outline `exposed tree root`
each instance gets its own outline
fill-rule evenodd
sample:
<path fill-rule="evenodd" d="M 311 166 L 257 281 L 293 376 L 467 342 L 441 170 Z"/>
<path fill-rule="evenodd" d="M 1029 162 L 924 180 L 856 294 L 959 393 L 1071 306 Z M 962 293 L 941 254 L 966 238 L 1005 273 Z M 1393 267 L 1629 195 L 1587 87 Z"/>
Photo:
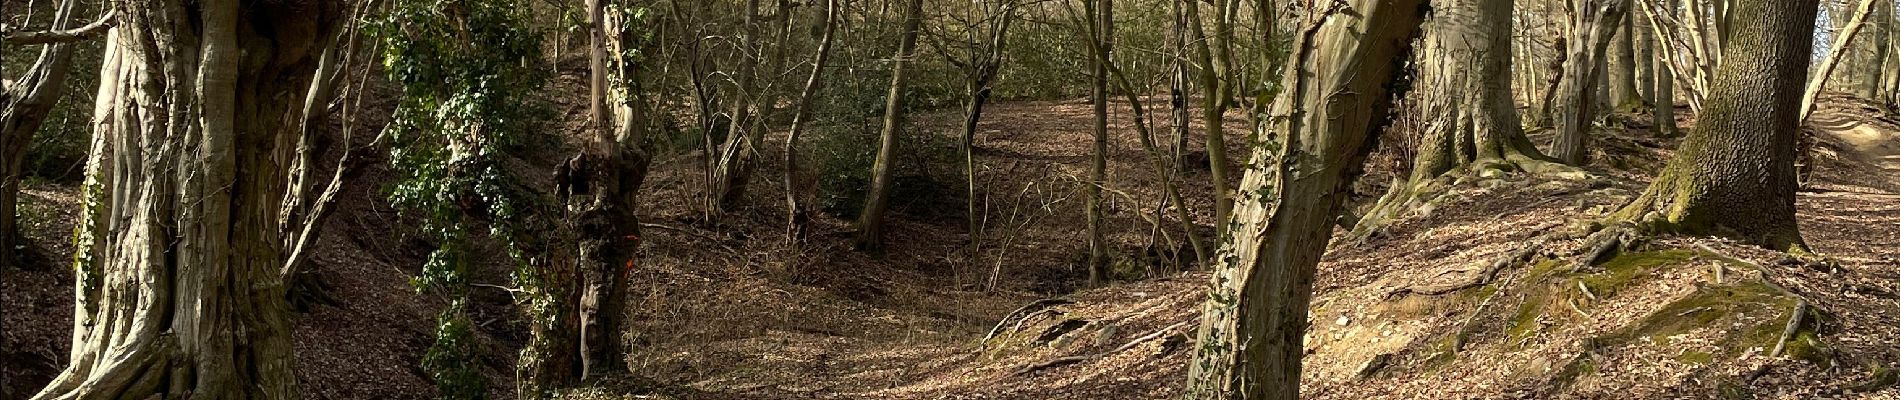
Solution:
<path fill-rule="evenodd" d="M 1796 304 L 1793 309 L 1789 319 L 1769 356 L 1771 358 L 1780 356 L 1786 348 L 1787 344 L 1798 332 L 1808 312 L 1809 304 L 1806 300 L 1797 298 Z"/>
<path fill-rule="evenodd" d="M 1498 179 L 1513 173 L 1522 173 L 1554 179 L 1582 180 L 1590 178 L 1588 173 L 1574 167 L 1555 162 L 1524 156 L 1512 156 L 1505 159 L 1480 160 L 1434 178 L 1424 179 L 1415 177 L 1409 181 L 1395 179 L 1387 192 L 1362 216 L 1351 220 L 1351 234 L 1348 238 L 1353 242 L 1363 242 L 1380 234 L 1385 227 L 1392 222 L 1420 212 L 1428 212 L 1444 201 L 1453 188 L 1483 180 Z M 1347 219 L 1341 218 L 1343 226 Z"/>
<path fill-rule="evenodd" d="M 1616 255 L 1641 243 L 1645 238 L 1641 229 L 1632 224 L 1617 224 L 1609 227 L 1597 230 L 1586 238 L 1579 254 L 1572 260 L 1571 271 L 1580 271 L 1612 258 Z"/>
<path fill-rule="evenodd" d="M 1518 248 L 1474 271 L 1466 270 L 1457 272 L 1468 272 L 1469 274 L 1455 281 L 1413 285 L 1391 289 L 1384 297 L 1391 298 L 1408 294 L 1417 294 L 1435 296 L 1453 293 L 1491 283 L 1500 271 L 1509 266 L 1526 261 L 1543 248 L 1548 241 L 1548 237 L 1540 237 Z"/>

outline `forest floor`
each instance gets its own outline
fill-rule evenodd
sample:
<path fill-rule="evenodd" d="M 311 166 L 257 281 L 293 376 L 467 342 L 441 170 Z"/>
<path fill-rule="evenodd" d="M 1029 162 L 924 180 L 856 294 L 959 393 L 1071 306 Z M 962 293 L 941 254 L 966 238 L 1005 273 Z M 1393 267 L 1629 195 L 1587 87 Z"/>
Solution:
<path fill-rule="evenodd" d="M 1082 217 L 1089 144 L 1089 107 L 1085 101 L 1011 101 L 994 105 L 976 137 L 984 233 L 973 238 L 966 226 L 961 171 L 951 165 L 923 165 L 906 171 L 883 254 L 851 251 L 849 219 L 823 217 L 811 243 L 793 257 L 783 243 L 780 166 L 767 162 L 742 207 L 713 224 L 700 217 L 700 159 L 694 151 L 660 157 L 646 188 L 646 248 L 629 290 L 628 374 L 573 393 L 574 398 L 786 399 L 1130 399 L 1179 397 L 1206 279 L 1199 271 L 1178 272 L 1172 260 L 1193 258 L 1182 237 L 1154 235 L 1151 220 L 1178 236 L 1179 220 L 1155 213 L 1161 180 L 1127 122 L 1112 127 L 1108 213 L 1117 282 L 1104 288 L 1082 289 L 1087 248 Z M 1812 182 L 1797 202 L 1805 238 L 1834 265 L 1813 265 L 1731 242 L 1662 237 L 1598 266 L 1574 266 L 1561 257 L 1584 245 L 1571 234 L 1578 222 L 1600 217 L 1641 191 L 1676 141 L 1654 138 L 1640 121 L 1603 128 L 1588 179 L 1511 176 L 1463 183 L 1365 241 L 1337 240 L 1320 266 L 1308 343 L 1305 393 L 1311 398 L 1900 398 L 1893 386 L 1865 395 L 1900 364 L 1900 226 L 1900 126 L 1895 116 L 1846 98 L 1828 97 L 1811 125 L 1819 139 Z M 311 264 L 328 298 L 306 306 L 295 321 L 299 374 L 306 399 L 433 398 L 434 389 L 418 366 L 443 300 L 416 293 L 407 283 L 429 247 L 381 196 L 393 173 L 370 166 L 349 186 Z M 0 399 L 26 398 L 64 363 L 71 321 L 70 224 L 78 208 L 73 184 L 39 183 L 27 188 L 25 212 L 34 261 L 0 275 L 0 310 L 4 310 Z M 477 289 L 476 314 L 494 398 L 512 397 L 512 359 L 525 336 L 503 290 Z M 1374 156 L 1355 191 L 1354 205 L 1372 202 L 1405 162 L 1391 143 Z M 1500 256 L 1541 241 L 1530 261 L 1510 264 L 1467 288 L 1430 295 L 1419 289 L 1466 279 Z M 1180 176 L 1200 236 L 1211 234 L 1205 167 Z M 1770 357 L 1797 296 L 1815 309 L 1783 357 Z M 953 137 L 960 115 L 945 110 L 916 116 L 912 133 Z M 552 150 L 512 164 L 524 176 L 546 176 L 562 155 Z M 506 286 L 507 261 L 496 257 L 478 268 L 479 283 Z M 583 104 L 555 99 L 563 121 L 579 121 Z M 1199 136 L 1189 138 L 1188 159 L 1204 163 Z M 1111 119 L 1128 122 L 1128 108 L 1119 105 Z M 1235 114 L 1231 132 L 1246 125 Z M 777 161 L 776 145 L 762 159 Z"/>

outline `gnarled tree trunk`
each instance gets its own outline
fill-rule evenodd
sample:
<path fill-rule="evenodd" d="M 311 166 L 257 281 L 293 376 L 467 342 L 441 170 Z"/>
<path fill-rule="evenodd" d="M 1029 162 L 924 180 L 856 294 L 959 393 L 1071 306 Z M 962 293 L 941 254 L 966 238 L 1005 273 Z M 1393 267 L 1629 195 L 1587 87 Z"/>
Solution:
<path fill-rule="evenodd" d="M 108 35 L 95 114 L 96 128 L 83 196 L 85 207 L 78 235 L 76 314 L 70 366 L 35 398 L 297 398 L 289 320 L 280 267 L 285 257 L 278 218 L 297 131 L 292 128 L 313 73 L 320 40 L 336 22 L 335 3 L 312 1 L 241 2 L 232 0 L 117 2 L 123 22 Z"/>
<path fill-rule="evenodd" d="M 1794 250 L 1804 247 L 1795 215 L 1796 174 L 1794 166 L 1803 86 L 1810 62 L 1818 2 L 1803 0 L 1764 0 L 1738 3 L 1738 26 L 1712 83 L 1703 114 L 1666 168 L 1641 196 L 1611 217 L 1613 221 L 1630 221 L 1671 232 L 1729 236 L 1773 249 Z"/>
<path fill-rule="evenodd" d="M 1297 400 L 1301 373 L 1302 346 L 1316 265 L 1330 238 L 1334 219 L 1387 117 L 1395 79 L 1399 79 L 1425 9 L 1423 0 L 1359 0 L 1336 4 L 1301 32 L 1283 76 L 1288 88 L 1277 97 L 1262 138 L 1240 188 L 1233 229 L 1214 259 L 1219 261 L 1211 281 L 1186 392 L 1189 399 Z"/>

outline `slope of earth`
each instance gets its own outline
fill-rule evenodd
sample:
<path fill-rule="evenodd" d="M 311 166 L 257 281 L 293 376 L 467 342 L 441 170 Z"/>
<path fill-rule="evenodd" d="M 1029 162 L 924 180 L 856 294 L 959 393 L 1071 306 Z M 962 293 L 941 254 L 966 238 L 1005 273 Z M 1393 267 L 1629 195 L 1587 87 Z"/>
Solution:
<path fill-rule="evenodd" d="M 1878 161 L 1894 159 L 1862 135 L 1900 133 L 1890 117 L 1853 111 L 1846 99 L 1829 98 L 1816 121 L 1856 121 L 1852 126 L 1816 124 L 1818 147 L 1814 188 L 1801 194 L 1798 206 L 1808 243 L 1833 262 L 1808 262 L 1730 242 L 1692 238 L 1655 238 L 1602 262 L 1577 262 L 1584 247 L 1580 222 L 1602 217 L 1638 193 L 1675 143 L 1651 137 L 1643 125 L 1605 131 L 1591 179 L 1561 180 L 1519 176 L 1466 183 L 1367 240 L 1337 242 L 1320 266 L 1305 377 L 1310 398 L 1895 398 L 1894 377 L 1900 351 L 1900 260 L 1900 195 L 1876 189 L 1897 183 Z M 953 348 L 900 346 L 856 357 L 899 359 L 916 350 L 936 356 L 860 373 L 866 376 L 901 376 L 901 382 L 834 392 L 837 398 L 1171 398 L 1179 395 L 1204 285 L 1204 274 L 1185 273 L 1031 302 Z"/>

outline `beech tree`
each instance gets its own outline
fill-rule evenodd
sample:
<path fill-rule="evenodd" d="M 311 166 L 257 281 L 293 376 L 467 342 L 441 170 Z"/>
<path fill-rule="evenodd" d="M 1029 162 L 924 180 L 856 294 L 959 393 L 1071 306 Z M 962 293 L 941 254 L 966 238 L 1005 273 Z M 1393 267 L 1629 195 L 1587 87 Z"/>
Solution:
<path fill-rule="evenodd" d="M 1702 115 L 1663 171 L 1641 196 L 1611 216 L 1612 223 L 1633 223 L 1644 229 L 1678 233 L 1729 236 L 1775 250 L 1806 251 L 1794 212 L 1797 181 L 1794 167 L 1803 87 L 1812 56 L 1817 2 L 1800 0 L 1764 0 L 1738 3 L 1736 28 L 1714 77 Z"/>
<path fill-rule="evenodd" d="M 303 92 L 313 77 L 321 40 L 338 22 L 338 4 L 316 1 L 241 2 L 229 0 L 114 2 L 121 19 L 107 36 L 91 153 L 83 193 L 84 209 L 77 234 L 75 323 L 70 365 L 34 398 L 297 398 L 283 267 L 286 255 L 279 215 L 290 165 L 282 162 L 298 134 L 291 119 L 302 116 Z"/>
<path fill-rule="evenodd" d="M 1330 239 L 1333 222 L 1376 139 L 1388 120 L 1394 81 L 1400 78 L 1425 10 L 1424 0 L 1358 0 L 1335 3 L 1314 16 L 1300 32 L 1282 76 L 1286 89 L 1277 96 L 1239 190 L 1233 232 L 1225 238 L 1217 254 L 1186 389 L 1189 399 L 1298 399 L 1303 341 L 1317 264 Z"/>

